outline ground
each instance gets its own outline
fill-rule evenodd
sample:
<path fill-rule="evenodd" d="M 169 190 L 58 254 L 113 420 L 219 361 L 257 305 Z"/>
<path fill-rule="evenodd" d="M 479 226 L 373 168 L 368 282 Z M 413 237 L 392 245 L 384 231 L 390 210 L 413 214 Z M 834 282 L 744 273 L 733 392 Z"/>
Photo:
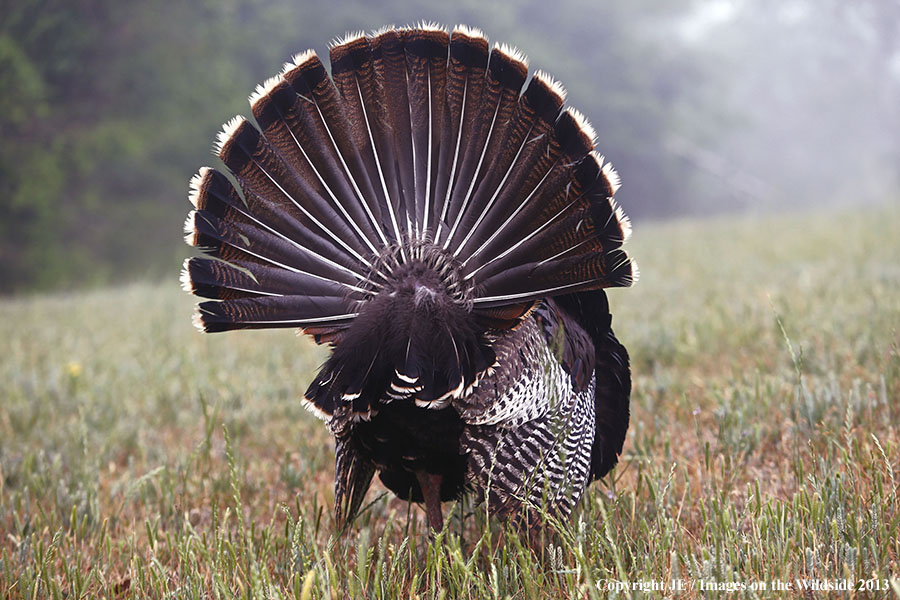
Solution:
<path fill-rule="evenodd" d="M 457 504 L 444 532 L 432 541 L 427 535 L 422 511 L 374 488 L 362 516 L 345 532 L 335 531 L 332 516 L 333 443 L 323 424 L 305 411 L 298 400 L 326 352 L 290 331 L 198 334 L 189 323 L 194 300 L 179 289 L 177 280 L 85 292 L 0 300 L 0 550 L 0 597 L 247 598 L 500 598 L 709 597 L 711 589 L 733 597 L 827 597 L 850 585 L 849 597 L 900 597 L 900 259 L 900 213 L 895 207 L 862 211 L 639 224 L 628 247 L 641 266 L 642 280 L 632 289 L 610 291 L 616 334 L 631 352 L 634 377 L 631 425 L 620 465 L 605 481 L 593 485 L 571 522 L 547 525 L 547 538 L 534 549 L 469 503 Z"/>

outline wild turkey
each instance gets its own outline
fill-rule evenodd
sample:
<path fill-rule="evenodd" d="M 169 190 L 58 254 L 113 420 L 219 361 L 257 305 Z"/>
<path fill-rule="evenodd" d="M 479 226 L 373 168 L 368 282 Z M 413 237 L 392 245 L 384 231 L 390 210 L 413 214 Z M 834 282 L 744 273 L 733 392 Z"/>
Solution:
<path fill-rule="evenodd" d="M 238 116 L 219 133 L 215 151 L 232 177 L 205 167 L 192 180 L 185 240 L 212 257 L 187 259 L 182 280 L 186 289 L 211 301 L 201 302 L 194 323 L 206 333 L 245 328 L 297 327 L 334 349 L 305 394 L 304 404 L 327 423 L 336 440 L 335 511 L 339 524 L 354 518 L 375 473 L 398 497 L 424 503 L 431 527 L 442 527 L 441 504 L 472 490 L 497 516 L 521 518 L 522 508 L 542 506 L 552 514 L 567 517 L 590 481 L 606 475 L 621 453 L 629 417 L 630 372 L 627 352 L 613 335 L 604 287 L 631 286 L 638 270 L 621 248 L 631 225 L 612 198 L 620 182 L 613 168 L 594 150 L 595 132 L 578 110 L 563 107 L 565 92 L 559 82 L 539 71 L 528 80 L 527 60 L 513 47 L 489 43 L 480 31 L 460 25 L 450 33 L 436 25 L 347 35 L 330 47 L 331 78 L 313 50 L 298 55 L 249 97 L 256 125 Z"/>

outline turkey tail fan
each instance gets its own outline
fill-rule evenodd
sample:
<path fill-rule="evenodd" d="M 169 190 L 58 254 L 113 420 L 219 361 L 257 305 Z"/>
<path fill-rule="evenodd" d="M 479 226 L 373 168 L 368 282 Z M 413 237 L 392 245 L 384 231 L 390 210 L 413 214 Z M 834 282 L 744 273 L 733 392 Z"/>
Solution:
<path fill-rule="evenodd" d="M 206 331 L 270 327 L 300 327 L 324 342 L 356 338 L 349 333 L 368 302 L 396 290 L 397 278 L 431 270 L 446 292 L 484 330 L 515 327 L 543 297 L 631 284 L 638 277 L 636 268 L 621 247 L 629 233 L 629 222 L 612 198 L 620 182 L 615 172 L 594 149 L 597 135 L 580 112 L 564 106 L 566 94 L 561 84 L 540 71 L 529 79 L 527 60 L 518 50 L 498 43 L 492 49 L 481 31 L 460 25 L 450 32 L 434 24 L 407 28 L 387 28 L 370 35 L 350 34 L 330 47 L 331 77 L 313 50 L 297 55 L 249 97 L 254 122 L 238 117 L 226 123 L 214 149 L 229 174 L 205 168 L 192 180 L 191 200 L 195 208 L 186 220 L 186 240 L 209 256 L 188 259 L 183 274 L 184 288 L 209 300 L 200 304 L 197 324 Z M 482 354 L 471 344 L 482 335 L 467 328 L 466 338 L 450 334 L 449 343 L 463 362 Z M 450 371 L 451 386 L 472 383 L 471 365 L 458 364 Z M 392 365 L 402 375 L 405 364 Z M 434 398 L 447 390 L 430 390 Z"/>

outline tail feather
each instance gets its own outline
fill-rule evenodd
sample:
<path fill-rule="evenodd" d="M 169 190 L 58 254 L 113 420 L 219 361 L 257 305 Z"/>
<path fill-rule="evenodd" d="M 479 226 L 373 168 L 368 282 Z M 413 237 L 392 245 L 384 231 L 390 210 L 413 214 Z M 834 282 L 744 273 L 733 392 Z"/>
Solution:
<path fill-rule="evenodd" d="M 291 169 L 254 126 L 243 118 L 226 128 L 221 146 L 218 156 L 236 177 L 246 196 L 255 195 L 261 198 L 271 199 L 292 212 L 302 221 L 307 221 L 320 230 L 364 265 L 370 264 L 365 255 L 376 248 L 358 221 L 349 219 L 349 226 L 328 204 L 312 183 Z"/>
<path fill-rule="evenodd" d="M 217 152 L 238 185 L 219 172 L 205 169 L 193 182 L 195 209 L 188 221 L 188 241 L 214 258 L 188 260 L 184 277 L 187 289 L 214 300 L 200 304 L 200 324 L 208 331 L 254 327 L 300 327 L 322 341 L 341 342 L 308 397 L 325 415 L 347 411 L 364 416 L 385 386 L 415 391 L 417 399 L 436 406 L 475 381 L 492 360 L 483 338 L 487 330 L 513 327 L 544 297 L 632 284 L 638 273 L 621 247 L 631 228 L 612 198 L 619 184 L 617 173 L 593 150 L 597 135 L 580 112 L 564 107 L 565 89 L 548 75 L 537 72 L 528 83 L 528 61 L 516 49 L 497 44 L 490 50 L 482 32 L 461 26 L 450 32 L 434 25 L 348 36 L 331 47 L 332 78 L 312 50 L 297 56 L 250 97 L 252 112 L 258 127 L 238 117 L 220 135 Z M 405 307 L 404 319 L 382 330 L 394 337 L 389 343 L 375 334 L 393 313 L 364 307 Z M 357 349 L 364 346 L 383 350 L 380 357 Z"/>
<path fill-rule="evenodd" d="M 601 173 L 601 166 L 593 155 L 579 160 L 570 160 L 566 158 L 556 164 L 543 182 L 534 191 L 534 195 L 524 201 L 519 211 L 509 222 L 505 222 L 497 232 L 497 236 L 490 242 L 491 246 L 482 252 L 483 256 L 498 257 L 521 241 L 526 241 L 569 212 L 585 206 L 590 202 L 586 197 L 586 192 L 596 186 Z"/>
<path fill-rule="evenodd" d="M 507 207 L 515 206 L 516 198 L 531 188 L 527 186 L 529 179 L 540 179 L 556 158 L 548 155 L 549 137 L 564 100 L 559 94 L 540 78 L 534 77 L 516 106 L 500 152 L 496 154 L 488 169 L 489 177 L 479 189 L 472 201 L 472 216 L 466 226 L 467 232 L 455 251 L 456 256 L 466 256 L 464 263 L 476 253 L 480 242 L 487 237 L 491 214 L 502 219 L 508 212 Z"/>
<path fill-rule="evenodd" d="M 575 210 L 568 210 L 561 212 L 551 221 L 547 221 L 542 228 L 535 230 L 534 235 L 520 241 L 507 252 L 487 263 L 477 272 L 472 273 L 473 278 L 477 277 L 484 292 L 487 296 L 493 291 L 503 291 L 496 289 L 495 277 L 507 270 L 525 264 L 535 264 L 552 259 L 559 253 L 560 237 L 565 236 L 575 227 L 583 226 L 586 212 L 583 207 Z M 595 240 L 583 240 L 595 246 L 599 243 Z M 551 243 L 553 248 L 547 248 Z"/>
<path fill-rule="evenodd" d="M 339 259 L 339 255 L 307 230 L 294 226 L 286 218 L 280 225 L 280 229 L 276 229 L 215 198 L 211 195 L 203 193 L 199 205 L 206 207 L 191 212 L 186 223 L 189 243 L 222 260 L 250 265 L 270 265 L 290 271 L 299 271 L 344 284 L 350 288 L 360 283 L 363 278 L 351 268 L 333 260 L 329 256 Z"/>
<path fill-rule="evenodd" d="M 440 132 L 445 100 L 447 55 L 450 36 L 442 28 L 424 28 L 407 31 L 405 42 L 410 119 L 416 126 L 412 130 L 415 182 L 415 211 L 412 216 L 414 237 L 420 240 L 425 239 L 425 233 L 433 230 L 434 193 L 440 147 Z"/>
<path fill-rule="evenodd" d="M 302 289 L 308 296 L 328 296 L 339 298 L 347 296 L 346 287 L 333 280 L 297 271 L 291 271 L 278 267 L 248 263 L 235 260 L 229 263 L 217 260 L 194 257 L 184 262 L 189 291 L 201 297 L 224 300 L 236 298 L 263 296 L 287 296 L 295 294 L 298 289 Z"/>
<path fill-rule="evenodd" d="M 415 213 L 415 177 L 414 160 L 407 80 L 407 65 L 404 46 L 405 31 L 390 28 L 380 33 L 371 40 L 374 68 L 376 75 L 381 82 L 384 93 L 383 101 L 390 135 L 391 145 L 395 158 L 394 172 L 398 182 L 396 196 L 392 198 L 392 202 L 397 208 L 397 230 L 405 233 L 405 238 L 410 239 L 412 232 L 412 217 Z M 408 254 L 401 244 L 400 253 L 404 260 Z M 397 233 L 395 238 L 398 242 L 404 239 L 404 233 Z"/>
<path fill-rule="evenodd" d="M 581 254 L 618 248 L 627 236 L 626 222 L 618 213 L 607 195 L 610 185 L 597 156 L 592 154 L 575 165 L 568 164 L 556 167 L 557 172 L 549 177 L 543 193 L 525 203 L 521 211 L 495 230 L 482 255 L 487 258 L 469 265 L 471 269 L 466 278 L 477 277 L 486 293 L 492 292 L 491 280 L 494 276 L 504 270 L 529 262 L 534 263 L 554 260 L 572 253 Z M 621 273 L 616 272 L 616 278 L 597 282 L 605 287 L 621 285 Z M 608 262 L 602 254 L 594 254 L 595 261 Z M 569 183 L 561 185 L 563 179 Z"/>
<path fill-rule="evenodd" d="M 338 154 L 315 106 L 301 99 L 291 86 L 281 79 L 272 78 L 251 97 L 252 111 L 265 139 L 292 171 L 314 191 L 308 204 L 315 217 L 328 223 L 331 228 L 354 242 L 357 252 L 370 253 L 380 238 L 370 227 L 342 165 Z"/>
<path fill-rule="evenodd" d="M 337 325 L 352 320 L 358 313 L 347 308 L 347 303 L 343 298 L 332 296 L 290 295 L 286 296 L 252 297 L 238 298 L 225 301 L 212 301 L 202 302 L 198 305 L 202 329 L 206 332 L 217 332 L 238 329 L 271 328 L 301 328 L 325 323 Z"/>
<path fill-rule="evenodd" d="M 300 101 L 313 105 L 307 110 L 315 110 L 317 114 L 314 120 L 320 129 L 320 137 L 327 139 L 325 147 L 334 152 L 343 174 L 354 191 L 354 195 L 337 202 L 357 232 L 365 231 L 364 237 L 371 251 L 377 255 L 376 245 L 378 238 L 384 240 L 383 232 L 376 233 L 380 222 L 377 198 L 352 132 L 357 125 L 349 121 L 339 94 L 321 62 L 314 53 L 306 53 L 298 64 L 287 65 L 281 77 L 295 89 Z"/>
<path fill-rule="evenodd" d="M 473 114 L 480 135 L 472 139 L 467 150 L 467 160 L 463 160 L 463 171 L 459 180 L 462 185 L 458 185 L 451 195 L 450 208 L 452 224 L 442 248 L 455 251 L 474 221 L 481 212 L 483 206 L 475 204 L 474 199 L 479 190 L 491 188 L 496 175 L 489 166 L 495 163 L 495 158 L 503 150 L 507 132 L 518 100 L 520 91 L 527 77 L 528 69 L 526 59 L 517 51 L 506 46 L 495 45 L 490 55 L 485 81 L 486 88 L 482 98 L 480 110 Z"/>
<path fill-rule="evenodd" d="M 578 203 L 581 191 L 577 183 L 573 183 L 572 165 L 556 165 L 544 178 L 500 224 L 490 223 L 486 230 L 489 236 L 467 262 L 467 278 L 475 277 L 484 278 L 487 272 L 481 271 L 533 239 L 535 243 L 541 241 L 540 235 L 542 231 L 553 223 Z"/>
<path fill-rule="evenodd" d="M 491 242 L 504 235 L 507 240 L 521 231 L 522 221 L 515 222 L 515 227 L 508 227 L 517 215 L 528 206 L 539 206 L 543 204 L 536 196 L 542 196 L 548 191 L 559 190 L 560 176 L 571 178 L 572 165 L 577 164 L 594 145 L 584 130 L 574 126 L 568 111 L 556 118 L 562 98 L 556 95 L 548 83 L 536 77 L 528 88 L 539 98 L 529 101 L 534 105 L 543 107 L 543 116 L 533 109 L 523 109 L 536 112 L 538 120 L 527 134 L 522 147 L 524 151 L 523 156 L 509 170 L 506 181 L 496 192 L 480 218 L 484 220 L 475 224 L 469 234 L 469 242 L 474 250 L 467 253 L 462 265 L 467 266 L 481 255 L 491 256 L 485 249 Z M 527 91 L 523 98 L 523 104 L 529 103 Z M 551 126 L 554 134 L 549 135 Z"/>
<path fill-rule="evenodd" d="M 399 184 L 396 171 L 393 167 L 395 160 L 393 143 L 388 122 L 384 90 L 375 69 L 373 49 L 368 38 L 360 36 L 332 48 L 330 56 L 334 81 L 344 103 L 345 111 L 352 123 L 356 146 L 360 149 L 379 209 L 372 212 L 380 219 L 379 230 L 383 244 L 402 239 L 400 229 Z"/>
<path fill-rule="evenodd" d="M 573 256 L 566 256 L 550 261 L 532 262 L 504 269 L 489 280 L 485 285 L 483 294 L 473 300 L 476 307 L 518 302 L 601 287 L 623 286 L 631 283 L 631 270 L 627 260 L 623 264 L 622 259 L 625 255 L 621 250 L 616 249 L 609 252 L 595 252 Z"/>
<path fill-rule="evenodd" d="M 477 117 L 485 84 L 484 79 L 488 61 L 489 49 L 487 40 L 481 32 L 464 27 L 456 27 L 451 35 L 447 76 L 447 97 L 440 137 L 441 141 L 439 162 L 435 187 L 436 221 L 434 231 L 434 243 L 440 242 L 448 230 L 448 219 L 451 215 L 450 206 L 451 193 L 466 176 L 463 165 L 467 148 L 484 128 L 479 123 Z"/>

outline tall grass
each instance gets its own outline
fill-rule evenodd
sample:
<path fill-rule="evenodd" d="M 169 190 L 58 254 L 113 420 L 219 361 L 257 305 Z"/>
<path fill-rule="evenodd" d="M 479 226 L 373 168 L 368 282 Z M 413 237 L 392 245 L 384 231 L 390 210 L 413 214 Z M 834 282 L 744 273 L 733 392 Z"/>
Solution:
<path fill-rule="evenodd" d="M 359 520 L 342 536 L 332 521 L 333 442 L 322 424 L 301 408 L 298 399 L 326 353 L 288 330 L 200 336 L 189 324 L 193 301 L 172 283 L 0 301 L 0 515 L 0 598 L 402 598 L 705 597 L 721 589 L 746 598 L 798 595 L 797 586 L 860 584 L 877 590 L 803 593 L 900 597 L 900 433 L 900 212 L 887 208 L 869 215 L 835 213 L 759 219 L 694 221 L 638 227 L 629 248 L 640 263 L 643 279 L 634 289 L 611 291 L 615 331 L 631 352 L 634 376 L 631 426 L 620 466 L 603 482 L 593 485 L 571 522 L 548 524 L 543 542 L 532 545 L 467 501 L 450 506 L 446 529 L 431 539 L 421 509 L 399 501 L 376 486 Z"/>

